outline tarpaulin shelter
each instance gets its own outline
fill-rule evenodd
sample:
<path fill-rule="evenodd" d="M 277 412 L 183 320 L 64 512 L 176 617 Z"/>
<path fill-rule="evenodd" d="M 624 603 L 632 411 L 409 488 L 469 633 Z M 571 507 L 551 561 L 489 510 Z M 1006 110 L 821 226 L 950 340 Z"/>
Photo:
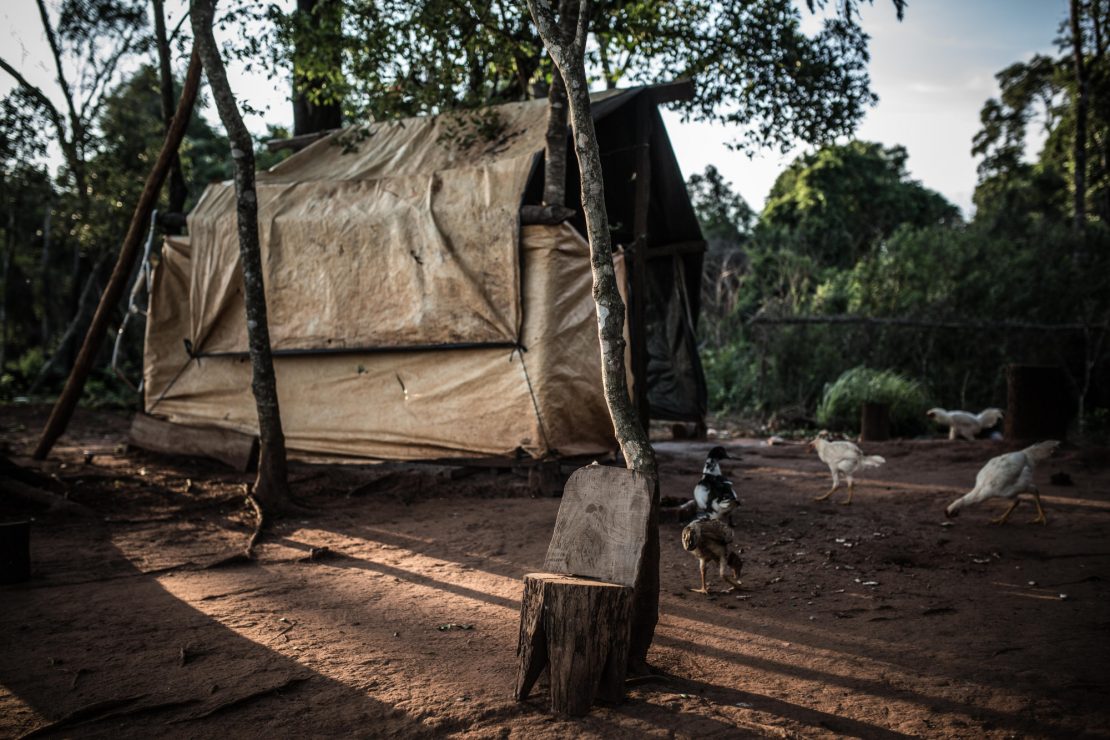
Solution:
<path fill-rule="evenodd" d="M 475 115 L 442 115 L 370 124 L 328 134 L 257 177 L 257 192 L 265 287 L 286 445 L 295 450 L 403 460 L 495 457 L 540 458 L 607 452 L 616 446 L 603 396 L 592 282 L 581 214 L 558 225 L 521 224 L 521 205 L 540 203 L 547 101 L 539 100 L 498 106 Z M 596 96 L 593 107 L 605 169 L 606 199 L 630 309 L 630 359 L 637 402 L 657 418 L 700 420 L 705 410 L 704 382 L 694 342 L 704 244 L 658 110 L 681 86 L 610 91 Z M 185 426 L 215 426 L 255 435 L 257 423 L 250 378 L 233 184 L 211 184 L 188 218 L 188 237 L 167 237 L 151 289 L 144 359 L 144 411 Z M 571 152 L 567 204 L 579 203 L 578 175 Z"/>

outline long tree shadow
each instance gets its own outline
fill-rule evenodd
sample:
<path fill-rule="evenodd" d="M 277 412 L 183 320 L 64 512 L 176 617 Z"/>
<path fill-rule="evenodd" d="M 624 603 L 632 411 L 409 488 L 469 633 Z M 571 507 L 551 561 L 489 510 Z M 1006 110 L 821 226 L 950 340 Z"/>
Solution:
<path fill-rule="evenodd" d="M 833 685 L 840 686 L 857 694 L 872 696 L 881 699 L 904 701 L 934 708 L 937 712 L 972 715 L 987 720 L 996 726 L 1022 731 L 1030 730 L 1028 717 L 949 700 L 942 697 L 922 694 L 914 690 L 895 687 L 875 679 L 845 676 L 802 666 L 708 646 L 703 643 L 689 641 L 666 635 L 656 635 L 655 643 L 698 655 L 706 655 L 738 665 L 824 686 Z M 1036 724 L 1037 730 L 1051 734 L 1065 732 L 1066 728 L 1042 721 Z M 732 691 L 723 687 L 713 687 L 720 691 Z M 777 702 L 787 707 L 796 706 L 783 702 Z M 776 702 L 765 697 L 765 701 Z M 847 718 L 839 718 L 850 723 Z"/>
<path fill-rule="evenodd" d="M 172 733 L 194 737 L 239 736 L 349 735 L 352 731 L 427 736 L 442 732 L 390 705 L 374 699 L 355 686 L 362 677 L 352 676 L 351 685 L 331 679 L 237 632 L 171 595 L 156 579 L 143 575 L 105 539 L 104 531 L 82 525 L 38 525 L 32 534 L 40 570 L 29 584 L 0 587 L 0 641 L 0 735 L 14 736 L 34 731 L 44 735 L 100 734 L 151 737 Z M 90 578 L 78 583 L 52 583 L 51 565 L 61 560 L 45 553 L 46 548 L 83 562 Z"/>
<path fill-rule="evenodd" d="M 873 724 L 818 710 L 763 695 L 665 673 L 660 676 L 688 696 L 696 696 L 698 700 L 707 704 L 721 720 L 714 720 L 710 717 L 700 717 L 701 723 L 710 722 L 731 728 L 737 732 L 747 731 L 755 736 L 781 733 L 784 729 L 777 724 L 768 724 L 744 717 L 751 712 L 759 712 L 775 716 L 790 723 L 806 726 L 815 731 L 833 732 L 839 735 L 877 740 L 903 740 L 912 736 Z M 687 730 L 697 731 L 697 725 L 691 726 L 690 713 L 673 710 L 675 725 Z M 613 710 L 619 714 L 632 714 L 636 712 L 636 705 L 623 705 Z M 662 729 L 671 729 L 667 724 L 654 723 Z"/>

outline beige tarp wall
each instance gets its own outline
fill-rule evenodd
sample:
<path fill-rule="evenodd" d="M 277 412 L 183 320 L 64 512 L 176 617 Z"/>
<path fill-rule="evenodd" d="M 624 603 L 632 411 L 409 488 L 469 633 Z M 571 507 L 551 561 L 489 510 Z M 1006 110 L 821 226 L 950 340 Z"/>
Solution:
<path fill-rule="evenodd" d="M 258 176 L 259 223 L 272 347 L 276 350 L 349 349 L 505 342 L 515 342 L 522 325 L 518 244 L 518 211 L 527 181 L 544 145 L 546 102 L 535 101 L 496 107 L 501 132 L 490 142 L 480 138 L 466 147 L 457 140 L 468 128 L 450 115 L 381 123 L 329 136 Z M 188 337 L 197 353 L 246 352 L 247 346 L 243 313 L 233 185 L 211 185 L 188 218 L 193 262 L 189 287 L 191 314 Z"/>
<path fill-rule="evenodd" d="M 601 391 L 600 363 L 587 244 L 571 227 L 523 226 L 520 235 L 521 341 L 527 351 L 493 348 L 284 356 L 276 358 L 279 398 L 287 442 L 291 449 L 394 459 L 419 459 L 514 455 L 519 448 L 533 456 L 601 453 L 615 448 L 612 429 Z M 256 434 L 256 412 L 249 386 L 250 368 L 246 357 L 204 357 L 189 359 L 182 340 L 190 336 L 196 309 L 190 310 L 198 269 L 209 270 L 209 263 L 193 264 L 189 239 L 169 238 L 154 279 L 147 330 L 144 378 L 146 411 L 185 424 L 212 424 Z M 243 325 L 242 304 L 237 315 L 225 311 L 217 324 Z M 372 328 L 384 311 L 373 310 L 358 319 Z"/>

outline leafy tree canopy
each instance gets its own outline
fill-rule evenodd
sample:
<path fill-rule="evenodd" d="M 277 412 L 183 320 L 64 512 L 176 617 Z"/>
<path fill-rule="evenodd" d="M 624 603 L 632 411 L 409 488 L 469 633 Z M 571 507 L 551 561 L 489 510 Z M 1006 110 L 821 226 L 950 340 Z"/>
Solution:
<path fill-rule="evenodd" d="M 921 227 L 942 223 L 953 223 L 959 220 L 958 209 L 937 193 L 910 179 L 906 169 L 907 151 L 901 146 L 887 147 L 871 142 L 853 141 L 843 145 L 833 145 L 796 158 L 774 183 L 763 212 L 759 229 L 766 243 L 788 243 L 796 250 L 815 259 L 819 264 L 845 267 L 853 264 L 899 227 L 905 225 Z"/>
<path fill-rule="evenodd" d="M 588 68 L 593 79 L 606 85 L 650 83 L 688 77 L 694 80 L 699 94 L 684 106 L 687 115 L 739 126 L 738 147 L 788 146 L 797 139 L 819 143 L 850 134 L 875 98 L 869 87 L 867 37 L 858 24 L 857 0 L 840 1 L 819 32 L 811 36 L 801 32 L 802 15 L 793 0 L 757 0 L 741 4 L 694 0 L 599 0 L 592 7 Z M 341 99 L 351 120 L 366 116 L 381 119 L 526 99 L 549 85 L 552 68 L 523 3 L 500 0 L 318 0 L 312 13 L 273 16 L 280 28 L 277 56 L 293 63 L 304 87 L 316 80 L 312 93 L 320 99 Z M 343 49 L 338 69 L 334 55 L 310 51 L 326 47 Z M 824 0 L 810 0 L 810 11 L 824 10 Z M 900 17 L 904 0 L 893 0 Z"/>
<path fill-rule="evenodd" d="M 1077 87 L 1070 29 L 1065 23 L 1057 40 L 1057 56 L 1038 55 L 1026 62 L 1014 63 L 996 74 L 1001 95 L 986 102 L 980 112 L 981 129 L 973 139 L 972 153 L 982 158 L 979 168 L 980 183 L 974 199 L 977 207 L 990 213 L 1020 205 L 1014 212 L 1057 213 L 1060 208 L 1072 210 L 1065 197 L 1073 185 Z M 1079 4 L 1083 56 L 1089 76 L 1089 107 L 1087 127 L 1087 212 L 1105 221 L 1110 214 L 1110 136 L 1110 66 L 1106 53 L 1110 6 L 1099 1 Z M 1046 143 L 1031 167 L 1024 157 L 1030 124 L 1039 123 L 1047 134 Z M 1062 198 L 1057 186 L 1065 187 Z"/>
<path fill-rule="evenodd" d="M 715 255 L 740 249 L 750 237 L 756 214 L 743 197 L 732 188 L 715 166 L 709 164 L 703 173 L 691 175 L 687 183 L 687 189 L 708 245 L 709 253 Z"/>

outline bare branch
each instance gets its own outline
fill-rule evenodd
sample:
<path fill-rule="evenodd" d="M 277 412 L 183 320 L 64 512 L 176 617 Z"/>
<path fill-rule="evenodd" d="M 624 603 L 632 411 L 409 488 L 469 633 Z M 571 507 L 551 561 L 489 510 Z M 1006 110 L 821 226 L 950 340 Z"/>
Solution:
<path fill-rule="evenodd" d="M 28 82 L 9 62 L 0 57 L 0 67 L 12 76 L 20 87 L 33 98 L 44 110 L 57 130 L 59 139 L 65 142 L 67 138 L 63 116 L 41 89 Z"/>
<path fill-rule="evenodd" d="M 81 116 L 82 126 L 87 126 L 95 119 L 105 100 L 104 91 L 111 80 L 121 58 L 134 48 L 132 34 L 130 30 L 121 44 L 94 75 L 86 99 L 81 102 Z"/>
<path fill-rule="evenodd" d="M 82 137 L 82 130 L 79 116 L 75 108 L 72 92 L 65 75 L 62 63 L 62 54 L 52 26 L 43 0 L 36 0 L 45 34 L 47 38 L 55 65 L 58 83 L 61 88 L 68 109 L 73 138 L 73 144 L 77 148 Z"/>

